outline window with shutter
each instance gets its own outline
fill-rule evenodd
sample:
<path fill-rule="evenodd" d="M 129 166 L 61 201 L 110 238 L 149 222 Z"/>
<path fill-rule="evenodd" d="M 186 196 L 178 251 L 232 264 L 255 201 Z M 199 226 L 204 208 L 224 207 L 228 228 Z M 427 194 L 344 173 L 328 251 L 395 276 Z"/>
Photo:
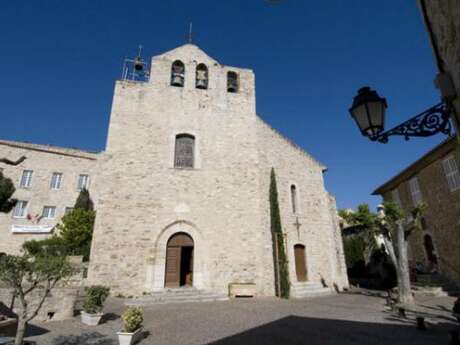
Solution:
<path fill-rule="evenodd" d="M 194 168 L 194 152 L 195 138 L 191 135 L 186 134 L 176 135 L 175 148 L 175 157 L 174 166 L 177 168 Z"/>
<path fill-rule="evenodd" d="M 445 174 L 449 188 L 450 191 L 454 191 L 460 188 L 460 174 L 459 174 L 457 165 L 454 156 L 450 156 L 445 159 L 444 159 L 442 163 Z"/>
<path fill-rule="evenodd" d="M 415 177 L 410 180 L 409 181 L 409 186 L 412 198 L 413 204 L 415 206 L 416 206 L 423 201 L 422 198 L 422 196 L 419 184 L 417 177 Z"/>

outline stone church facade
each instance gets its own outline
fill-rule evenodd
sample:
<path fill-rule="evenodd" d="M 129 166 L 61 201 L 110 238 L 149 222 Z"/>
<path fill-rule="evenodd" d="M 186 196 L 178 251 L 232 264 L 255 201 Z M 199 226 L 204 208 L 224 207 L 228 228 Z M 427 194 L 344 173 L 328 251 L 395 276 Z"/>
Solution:
<path fill-rule="evenodd" d="M 323 180 L 324 166 L 261 120 L 256 113 L 254 74 L 251 70 L 224 66 L 207 55 L 195 45 L 187 44 L 152 59 L 149 82 L 124 80 L 116 81 L 106 149 L 98 154 L 78 153 L 86 158 L 67 156 L 61 158 L 63 166 L 76 176 L 83 165 L 76 164 L 71 160 L 82 159 L 93 176 L 89 188 L 95 202 L 97 214 L 87 283 L 110 285 L 114 294 L 139 295 L 162 290 L 166 287 L 193 286 L 199 289 L 227 294 L 230 283 L 254 283 L 256 295 L 275 295 L 275 285 L 269 198 L 270 170 L 274 168 L 277 176 L 278 192 L 291 283 L 298 285 L 323 282 L 330 287 L 335 285 L 340 289 L 348 285 L 334 198 L 326 191 Z M 1 235 L 18 243 L 31 235 L 11 233 L 12 215 L 1 215 Z M 5 151 L 0 142 L 0 155 L 20 156 L 23 152 Z M 24 149 L 24 156 L 53 154 Z M 10 247 L 2 241 L 0 251 L 18 250 L 18 246 Z M 47 192 L 40 196 L 36 195 L 38 204 L 47 202 Z M 23 167 L 10 167 L 18 179 Z M 70 187 L 66 197 L 75 198 L 75 187 Z M 48 174 L 56 170 L 51 163 Z M 44 164 L 44 158 L 37 165 Z"/>

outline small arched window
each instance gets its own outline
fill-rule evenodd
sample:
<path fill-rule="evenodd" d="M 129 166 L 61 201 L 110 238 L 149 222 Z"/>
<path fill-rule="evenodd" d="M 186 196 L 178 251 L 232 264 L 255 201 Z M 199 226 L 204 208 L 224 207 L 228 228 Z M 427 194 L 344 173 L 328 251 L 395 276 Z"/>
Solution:
<path fill-rule="evenodd" d="M 236 72 L 230 71 L 227 74 L 227 91 L 231 93 L 237 93 L 238 91 L 239 86 L 238 83 L 238 76 Z"/>
<path fill-rule="evenodd" d="M 183 63 L 179 60 L 177 60 L 173 62 L 171 69 L 171 85 L 173 86 L 182 87 L 184 86 L 185 72 L 185 67 Z"/>
<path fill-rule="evenodd" d="M 291 185 L 290 189 L 291 195 L 291 199 L 292 213 L 296 214 L 297 212 L 297 194 L 296 187 L 295 185 Z"/>
<path fill-rule="evenodd" d="M 202 63 L 201 63 L 197 66 L 196 71 L 196 88 L 203 89 L 207 89 L 208 87 L 208 69 L 206 65 Z"/>
<path fill-rule="evenodd" d="M 176 136 L 175 145 L 175 151 L 174 166 L 177 168 L 193 168 L 194 166 L 195 141 L 195 137 L 189 134 L 180 134 Z"/>

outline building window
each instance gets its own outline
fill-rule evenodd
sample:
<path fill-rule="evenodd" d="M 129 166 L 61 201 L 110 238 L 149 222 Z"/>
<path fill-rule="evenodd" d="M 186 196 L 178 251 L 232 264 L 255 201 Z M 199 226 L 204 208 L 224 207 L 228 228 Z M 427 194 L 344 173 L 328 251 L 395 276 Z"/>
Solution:
<path fill-rule="evenodd" d="M 194 168 L 194 152 L 195 140 L 194 136 L 187 134 L 181 134 L 176 136 L 175 145 L 175 153 L 174 166 L 177 168 Z"/>
<path fill-rule="evenodd" d="M 230 71 L 227 74 L 227 91 L 231 93 L 237 93 L 239 85 L 238 84 L 238 76 L 236 72 Z"/>
<path fill-rule="evenodd" d="M 26 216 L 26 211 L 28 203 L 27 201 L 19 200 L 16 204 L 13 211 L 13 217 L 16 218 L 25 218 Z"/>
<path fill-rule="evenodd" d="M 296 214 L 297 212 L 297 194 L 296 187 L 295 185 L 291 185 L 290 189 L 291 197 L 291 201 L 292 213 Z"/>
<path fill-rule="evenodd" d="M 177 60 L 172 64 L 171 71 L 171 85 L 173 86 L 182 87 L 184 86 L 185 72 L 185 67 L 184 65 L 181 61 Z"/>
<path fill-rule="evenodd" d="M 87 189 L 88 189 L 89 185 L 89 175 L 85 174 L 80 174 L 78 179 L 78 183 L 77 188 L 78 190 Z"/>
<path fill-rule="evenodd" d="M 392 198 L 392 202 L 397 205 L 397 206 L 401 208 L 402 207 L 402 203 L 401 202 L 399 192 L 397 188 L 396 188 L 391 192 Z"/>
<path fill-rule="evenodd" d="M 409 179 L 409 186 L 413 203 L 414 206 L 418 206 L 417 205 L 422 202 L 422 195 L 417 177 L 413 177 L 410 181 Z"/>
<path fill-rule="evenodd" d="M 31 170 L 24 170 L 20 181 L 20 187 L 23 188 L 28 188 L 31 186 L 33 171 Z"/>
<path fill-rule="evenodd" d="M 75 208 L 71 207 L 65 207 L 64 215 L 66 215 L 70 214 L 73 210 Z"/>
<path fill-rule="evenodd" d="M 445 159 L 444 159 L 442 163 L 447 180 L 449 188 L 450 191 L 454 191 L 460 188 L 460 176 L 454 156 L 450 156 Z"/>
<path fill-rule="evenodd" d="M 196 71 L 196 88 L 203 89 L 207 89 L 208 87 L 208 69 L 206 65 L 202 63 L 201 63 L 197 66 Z"/>
<path fill-rule="evenodd" d="M 50 188 L 56 190 L 62 189 L 61 188 L 63 174 L 62 173 L 54 172 L 52 175 L 50 183 Z"/>
<path fill-rule="evenodd" d="M 42 217 L 45 219 L 53 219 L 55 218 L 56 208 L 55 206 L 44 206 L 42 214 Z"/>

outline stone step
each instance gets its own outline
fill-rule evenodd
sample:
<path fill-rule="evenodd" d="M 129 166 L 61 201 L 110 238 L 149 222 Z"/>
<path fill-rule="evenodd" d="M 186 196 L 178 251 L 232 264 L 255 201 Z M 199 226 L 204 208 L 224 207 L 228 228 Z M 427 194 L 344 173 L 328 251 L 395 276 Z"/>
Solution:
<path fill-rule="evenodd" d="M 305 283 L 293 283 L 291 287 L 291 297 L 295 299 L 311 298 L 323 296 L 330 295 L 334 293 L 330 288 L 324 286 L 320 283 L 315 283 L 307 282 Z"/>
<path fill-rule="evenodd" d="M 146 295 L 141 297 L 125 300 L 125 305 L 140 306 L 145 306 L 158 304 L 179 303 L 207 302 L 216 301 L 223 301 L 228 300 L 228 296 L 223 294 L 215 293 L 207 291 L 195 289 L 189 288 L 191 289 L 168 289 L 163 291 L 155 292 L 150 295 Z"/>
<path fill-rule="evenodd" d="M 325 288 L 324 287 L 321 283 L 293 283 L 292 285 L 291 283 L 291 288 L 297 290 L 313 290 Z"/>
<path fill-rule="evenodd" d="M 291 294 L 292 298 L 297 299 L 312 298 L 317 297 L 326 296 L 334 294 L 334 293 L 331 289 L 327 288 L 320 288 L 322 289 L 297 292 L 293 294 Z"/>
<path fill-rule="evenodd" d="M 412 286 L 414 293 L 421 294 L 425 294 L 437 296 L 454 296 L 458 295 L 458 287 L 451 281 L 441 274 L 418 274 L 416 282 L 412 283 Z"/>

